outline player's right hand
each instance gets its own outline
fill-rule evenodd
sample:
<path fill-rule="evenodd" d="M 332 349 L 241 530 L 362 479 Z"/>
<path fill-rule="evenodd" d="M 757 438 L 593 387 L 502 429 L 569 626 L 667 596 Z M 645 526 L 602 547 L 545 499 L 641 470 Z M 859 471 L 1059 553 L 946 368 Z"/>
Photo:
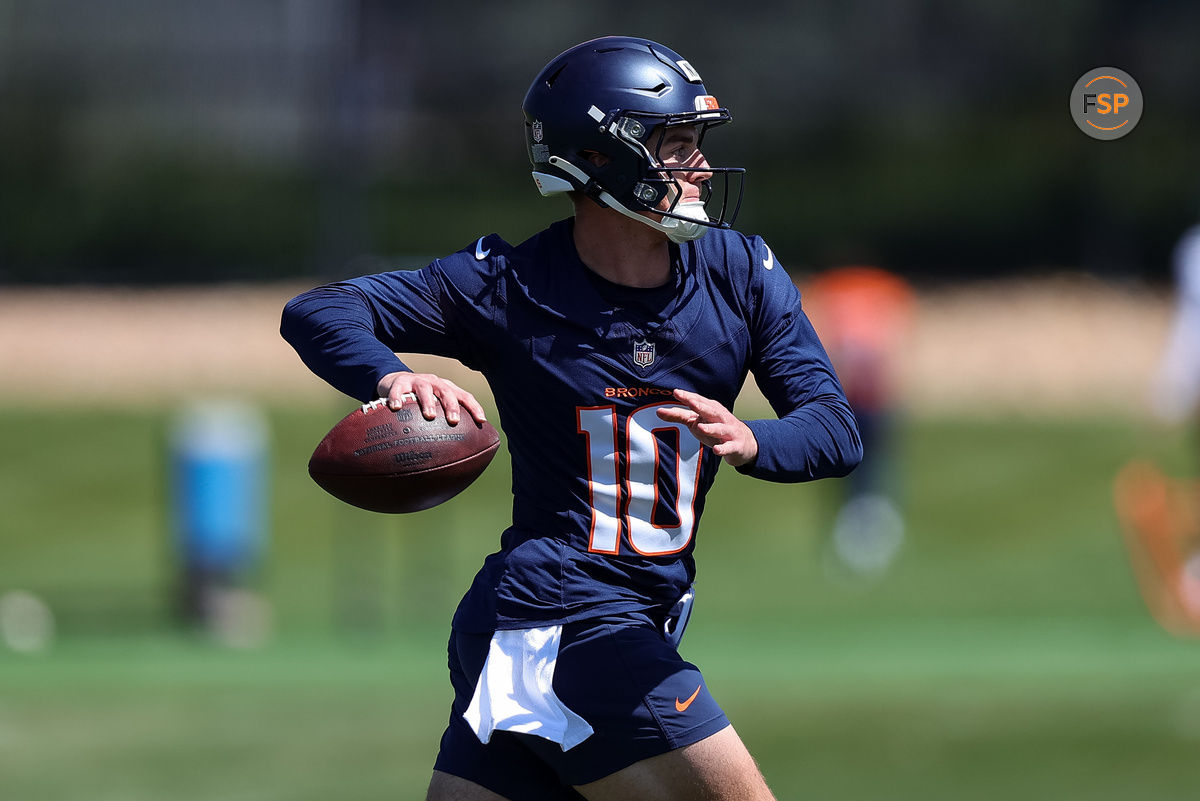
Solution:
<path fill-rule="evenodd" d="M 684 423 L 703 445 L 711 448 L 713 453 L 721 457 L 731 466 L 738 467 L 754 461 L 758 453 L 758 444 L 753 432 L 746 424 L 719 402 L 696 393 L 676 388 L 672 396 L 685 407 L 662 407 L 657 410 L 658 417 L 666 421 Z"/>
<path fill-rule="evenodd" d="M 397 410 L 404 404 L 403 396 L 410 393 L 415 395 L 424 417 L 431 420 L 437 416 L 439 408 L 444 410 L 445 418 L 452 425 L 458 422 L 464 408 L 477 423 L 487 422 L 483 409 L 474 396 L 451 381 L 433 374 L 416 373 L 405 371 L 397 371 L 384 376 L 377 384 L 378 397 L 385 399 L 390 409 Z"/>

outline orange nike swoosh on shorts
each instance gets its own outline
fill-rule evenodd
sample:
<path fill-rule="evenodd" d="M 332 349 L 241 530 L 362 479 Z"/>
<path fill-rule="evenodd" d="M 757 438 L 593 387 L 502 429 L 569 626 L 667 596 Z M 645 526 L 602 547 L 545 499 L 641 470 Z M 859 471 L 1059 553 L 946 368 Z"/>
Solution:
<path fill-rule="evenodd" d="M 686 701 L 680 701 L 677 696 L 675 700 L 675 707 L 678 712 L 685 712 L 697 697 L 702 687 L 698 685 L 696 689 Z"/>

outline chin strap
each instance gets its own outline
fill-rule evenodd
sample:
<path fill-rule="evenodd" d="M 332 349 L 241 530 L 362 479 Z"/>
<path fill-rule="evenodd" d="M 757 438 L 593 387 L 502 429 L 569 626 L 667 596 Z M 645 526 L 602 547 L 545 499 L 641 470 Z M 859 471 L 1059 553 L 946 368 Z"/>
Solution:
<path fill-rule="evenodd" d="M 706 233 L 709 226 L 704 224 L 709 220 L 704 204 L 698 200 L 679 203 L 673 212 L 690 219 L 681 219 L 664 216 L 661 221 L 654 220 L 640 212 L 629 209 L 619 202 L 606 190 L 600 189 L 598 196 L 607 206 L 630 218 L 666 234 L 671 241 L 678 244 L 699 239 Z M 541 194 L 546 195 L 569 191 L 577 188 L 560 177 L 534 171 L 533 176 Z M 549 163 L 576 179 L 580 185 L 587 185 L 591 178 L 575 165 L 560 157 L 550 156 Z"/>

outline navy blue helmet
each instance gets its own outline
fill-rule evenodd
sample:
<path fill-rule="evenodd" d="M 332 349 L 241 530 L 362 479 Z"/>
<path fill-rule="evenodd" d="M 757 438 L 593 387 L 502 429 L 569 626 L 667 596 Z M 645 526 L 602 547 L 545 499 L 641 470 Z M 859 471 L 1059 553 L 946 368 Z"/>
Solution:
<path fill-rule="evenodd" d="M 666 233 L 676 243 L 700 238 L 708 227 L 730 228 L 741 205 L 744 168 L 702 166 L 664 167 L 659 151 L 668 127 L 698 126 L 698 147 L 707 129 L 731 121 L 731 114 L 708 92 L 696 70 L 680 54 L 647 39 L 612 36 L 588 41 L 563 52 L 542 69 L 529 88 L 523 104 L 527 147 L 535 181 L 543 196 L 577 190 L 601 204 Z M 699 202 L 680 202 L 682 191 L 678 174 L 699 171 L 709 173 Z M 639 212 L 653 211 L 662 217 L 658 221 Z M 719 179 L 719 190 L 713 192 L 713 179 Z M 600 153 L 602 160 L 588 157 Z"/>

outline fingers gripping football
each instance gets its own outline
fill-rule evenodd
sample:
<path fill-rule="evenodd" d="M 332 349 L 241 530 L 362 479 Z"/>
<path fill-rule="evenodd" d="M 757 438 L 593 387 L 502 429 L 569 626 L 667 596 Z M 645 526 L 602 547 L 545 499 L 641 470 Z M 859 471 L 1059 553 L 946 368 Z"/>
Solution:
<path fill-rule="evenodd" d="M 444 410 L 445 418 L 451 425 L 458 422 L 464 409 L 477 424 L 486 422 L 484 410 L 474 396 L 451 381 L 433 374 L 414 373 L 405 371 L 397 371 L 384 376 L 377 384 L 378 397 L 386 399 L 388 407 L 396 411 L 403 405 L 403 395 L 414 394 L 425 418 L 431 420 L 437 416 L 439 408 Z"/>
<path fill-rule="evenodd" d="M 741 466 L 756 459 L 758 448 L 757 440 L 748 426 L 720 403 L 693 392 L 677 389 L 673 393 L 676 400 L 684 404 L 686 408 L 674 407 L 659 409 L 657 414 L 663 420 L 682 423 L 706 446 L 732 466 Z"/>

